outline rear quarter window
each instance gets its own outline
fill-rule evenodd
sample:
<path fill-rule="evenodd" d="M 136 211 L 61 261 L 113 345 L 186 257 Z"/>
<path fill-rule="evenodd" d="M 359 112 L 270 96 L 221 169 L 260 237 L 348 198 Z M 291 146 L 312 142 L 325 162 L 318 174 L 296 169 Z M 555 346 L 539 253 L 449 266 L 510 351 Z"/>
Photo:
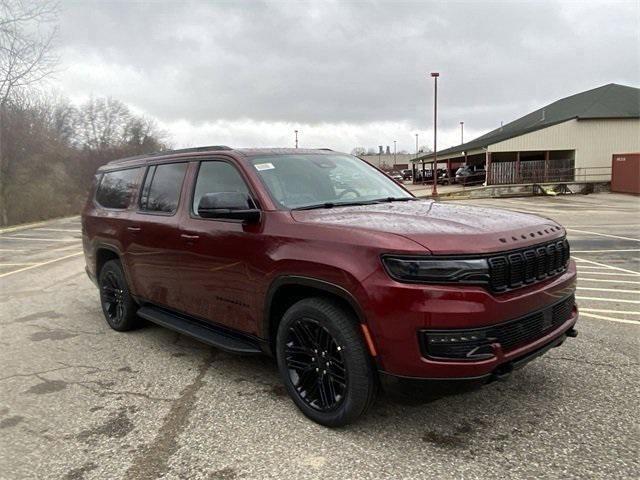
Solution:
<path fill-rule="evenodd" d="M 133 168 L 124 170 L 108 172 L 103 174 L 97 189 L 95 198 L 97 203 L 105 208 L 120 209 L 125 209 L 129 206 L 133 193 L 137 187 L 137 181 L 141 174 L 142 168 Z"/>

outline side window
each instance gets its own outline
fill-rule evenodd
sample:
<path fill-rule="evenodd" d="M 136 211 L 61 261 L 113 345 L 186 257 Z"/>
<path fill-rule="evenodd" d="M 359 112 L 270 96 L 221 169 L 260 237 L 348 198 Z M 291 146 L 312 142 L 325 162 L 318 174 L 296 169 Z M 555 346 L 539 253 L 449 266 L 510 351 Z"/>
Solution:
<path fill-rule="evenodd" d="M 204 194 L 210 193 L 229 192 L 250 193 L 243 179 L 237 170 L 231 164 L 221 161 L 203 161 L 200 165 L 195 186 L 192 207 L 192 211 L 197 215 L 198 206 L 201 198 Z"/>
<path fill-rule="evenodd" d="M 182 184 L 188 163 L 174 163 L 172 164 L 165 164 L 149 167 L 146 175 L 141 197 L 140 202 L 141 209 L 147 211 L 166 213 L 172 213 L 177 210 Z"/>
<path fill-rule="evenodd" d="M 129 206 L 132 195 L 136 188 L 136 182 L 143 168 L 133 168 L 124 170 L 109 172 L 103 174 L 96 192 L 95 198 L 97 203 L 103 207 L 117 209 L 125 209 Z"/>

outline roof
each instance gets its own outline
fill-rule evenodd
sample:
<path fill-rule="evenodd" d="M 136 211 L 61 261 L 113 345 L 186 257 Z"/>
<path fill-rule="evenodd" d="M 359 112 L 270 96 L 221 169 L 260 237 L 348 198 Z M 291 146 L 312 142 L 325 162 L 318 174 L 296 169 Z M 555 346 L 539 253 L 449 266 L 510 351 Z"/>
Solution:
<path fill-rule="evenodd" d="M 584 120 L 589 119 L 640 118 L 640 89 L 612 83 L 561 99 L 464 144 L 438 151 L 441 155 L 477 149 L 515 137 L 573 119 Z M 418 158 L 417 160 L 433 157 L 433 153 Z"/>
<path fill-rule="evenodd" d="M 108 169 L 115 167 L 128 167 L 146 164 L 148 161 L 166 159 L 176 157 L 187 157 L 194 154 L 200 156 L 213 153 L 226 152 L 234 152 L 246 157 L 273 155 L 298 154 L 323 154 L 338 153 L 326 148 L 316 149 L 276 148 L 242 148 L 236 149 L 226 146 L 218 145 L 172 150 L 167 150 L 146 154 L 118 159 L 109 162 L 100 168 L 101 170 Z"/>

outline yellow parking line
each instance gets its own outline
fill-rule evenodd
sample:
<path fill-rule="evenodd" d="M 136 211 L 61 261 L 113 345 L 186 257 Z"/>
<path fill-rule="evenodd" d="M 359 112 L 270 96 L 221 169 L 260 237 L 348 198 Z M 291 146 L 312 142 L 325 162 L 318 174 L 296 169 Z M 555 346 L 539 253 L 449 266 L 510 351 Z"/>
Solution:
<path fill-rule="evenodd" d="M 40 267 L 46 265 L 53 263 L 83 254 L 83 252 L 79 252 L 62 257 L 44 262 L 35 264 L 19 269 L 9 272 L 0 275 L 0 279 L 1 278 L 17 273 Z"/>
<path fill-rule="evenodd" d="M 581 315 L 588 317 L 597 319 L 610 321 L 614 322 L 631 324 L 640 325 L 640 321 L 632 320 L 620 319 L 612 317 L 605 316 L 589 313 L 581 313 Z"/>
<path fill-rule="evenodd" d="M 581 296 L 576 296 L 575 298 L 579 300 L 587 300 L 603 302 L 614 302 L 623 303 L 640 304 L 640 300 L 626 300 L 622 299 L 604 298 L 599 297 Z"/>
<path fill-rule="evenodd" d="M 640 242 L 640 239 L 628 237 L 619 236 L 588 231 L 569 228 L 565 229 L 571 232 L 575 232 L 589 234 L 593 235 L 619 239 Z"/>
<path fill-rule="evenodd" d="M 590 260 L 583 259 L 576 257 L 574 257 L 574 259 L 582 262 L 586 262 L 586 263 L 608 268 L 613 270 L 620 271 L 628 273 L 639 274 L 640 276 L 640 272 L 638 272 L 618 267 L 616 267 L 597 262 Z"/>

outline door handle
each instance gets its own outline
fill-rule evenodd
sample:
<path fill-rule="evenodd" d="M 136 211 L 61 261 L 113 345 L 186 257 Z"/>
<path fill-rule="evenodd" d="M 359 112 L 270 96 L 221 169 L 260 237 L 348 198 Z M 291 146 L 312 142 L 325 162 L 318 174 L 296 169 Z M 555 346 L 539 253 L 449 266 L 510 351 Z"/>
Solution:
<path fill-rule="evenodd" d="M 139 232 L 141 231 L 141 227 L 129 226 L 128 225 L 127 230 L 128 230 L 132 232 Z"/>
<path fill-rule="evenodd" d="M 196 240 L 200 238 L 199 235 L 194 235 L 184 234 L 180 234 L 181 238 L 186 239 L 184 240 L 192 241 Z"/>

